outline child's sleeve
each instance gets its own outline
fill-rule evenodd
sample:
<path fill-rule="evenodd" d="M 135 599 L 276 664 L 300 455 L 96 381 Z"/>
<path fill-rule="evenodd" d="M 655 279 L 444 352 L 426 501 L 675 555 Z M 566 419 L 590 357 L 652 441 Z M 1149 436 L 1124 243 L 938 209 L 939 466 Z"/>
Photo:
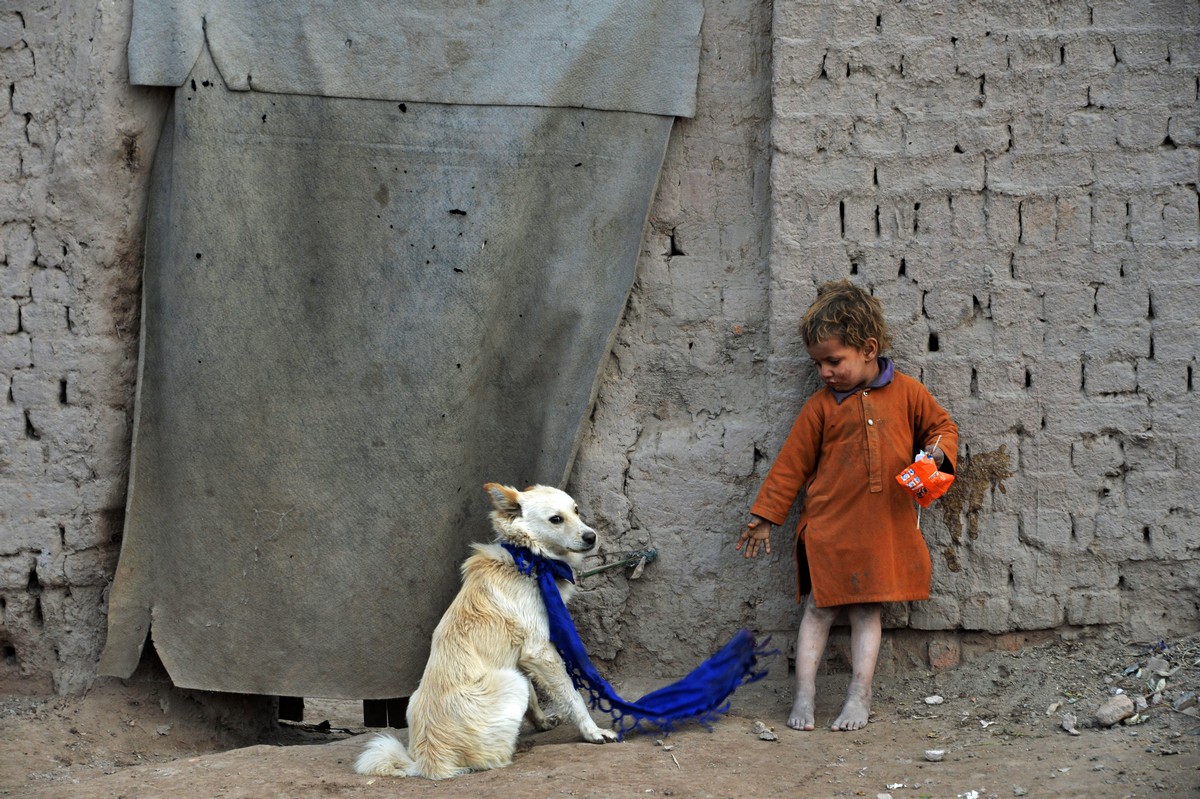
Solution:
<path fill-rule="evenodd" d="M 927 452 L 936 444 L 942 450 L 945 459 L 939 469 L 950 474 L 955 474 L 958 446 L 958 429 L 948 413 L 924 386 L 921 386 L 914 422 L 915 443 Z"/>
<path fill-rule="evenodd" d="M 752 506 L 751 513 L 766 519 L 776 525 L 783 524 L 800 491 L 814 473 L 820 449 L 823 420 L 811 398 L 798 415 L 784 444 L 772 465 Z"/>

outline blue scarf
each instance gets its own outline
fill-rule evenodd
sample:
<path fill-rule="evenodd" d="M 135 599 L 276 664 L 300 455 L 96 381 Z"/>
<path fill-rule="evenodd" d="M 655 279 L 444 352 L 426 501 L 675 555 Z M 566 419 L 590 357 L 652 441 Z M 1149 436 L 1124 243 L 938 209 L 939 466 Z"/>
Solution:
<path fill-rule="evenodd" d="M 591 663 L 556 584 L 556 578 L 574 583 L 574 574 L 569 564 L 532 553 L 529 549 L 502 542 L 501 546 L 511 554 L 520 572 L 537 580 L 549 620 L 550 639 L 560 654 L 576 688 L 586 695 L 591 707 L 612 715 L 614 728 L 620 737 L 631 731 L 646 732 L 649 726 L 669 732 L 676 722 L 694 719 L 705 727 L 729 709 L 728 697 L 740 686 L 761 679 L 768 672 L 757 667 L 757 658 L 775 653 L 764 648 L 769 640 L 758 645 L 749 630 L 741 629 L 716 653 L 679 681 L 652 692 L 633 702 L 622 699 Z"/>

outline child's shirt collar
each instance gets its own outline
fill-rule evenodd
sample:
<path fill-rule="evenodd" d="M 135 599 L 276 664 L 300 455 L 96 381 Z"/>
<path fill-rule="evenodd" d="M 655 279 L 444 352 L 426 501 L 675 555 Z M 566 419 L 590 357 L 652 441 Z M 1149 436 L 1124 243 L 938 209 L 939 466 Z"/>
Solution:
<path fill-rule="evenodd" d="M 879 367 L 879 374 L 870 384 L 865 387 L 867 389 L 879 388 L 887 385 L 894 379 L 894 365 L 890 358 L 883 356 L 878 357 Z M 828 389 L 833 393 L 836 401 L 839 405 L 848 397 L 858 392 L 861 388 L 856 388 L 847 392 L 840 392 L 832 388 Z"/>

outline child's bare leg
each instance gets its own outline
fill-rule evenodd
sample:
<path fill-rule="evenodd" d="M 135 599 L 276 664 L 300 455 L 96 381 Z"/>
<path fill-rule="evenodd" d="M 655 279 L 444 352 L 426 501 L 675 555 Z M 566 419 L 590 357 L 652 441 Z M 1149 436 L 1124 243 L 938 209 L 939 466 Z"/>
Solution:
<path fill-rule="evenodd" d="M 837 608 L 819 608 L 815 606 L 810 593 L 805 602 L 805 607 L 798 633 L 796 656 L 796 687 L 794 704 L 787 722 L 790 728 L 798 730 L 812 730 L 815 726 L 815 680 L 817 671 L 826 643 L 829 631 L 837 614 Z"/>
<path fill-rule="evenodd" d="M 881 624 L 882 606 L 878 604 L 860 604 L 847 607 L 851 629 L 851 652 L 853 672 L 845 703 L 840 715 L 831 725 L 832 730 L 852 731 L 865 727 L 869 718 L 872 695 L 872 682 L 881 643 Z"/>

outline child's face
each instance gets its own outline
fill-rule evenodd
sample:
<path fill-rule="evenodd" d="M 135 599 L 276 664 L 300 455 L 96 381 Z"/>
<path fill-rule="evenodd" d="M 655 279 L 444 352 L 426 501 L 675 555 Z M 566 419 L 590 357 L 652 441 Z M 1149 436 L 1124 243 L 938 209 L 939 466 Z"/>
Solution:
<path fill-rule="evenodd" d="M 846 345 L 838 338 L 831 338 L 806 347 L 811 359 L 818 369 L 822 380 L 826 385 L 839 392 L 848 392 L 868 384 L 878 376 L 879 372 L 878 358 L 879 350 L 877 339 L 869 338 L 860 350 Z"/>

